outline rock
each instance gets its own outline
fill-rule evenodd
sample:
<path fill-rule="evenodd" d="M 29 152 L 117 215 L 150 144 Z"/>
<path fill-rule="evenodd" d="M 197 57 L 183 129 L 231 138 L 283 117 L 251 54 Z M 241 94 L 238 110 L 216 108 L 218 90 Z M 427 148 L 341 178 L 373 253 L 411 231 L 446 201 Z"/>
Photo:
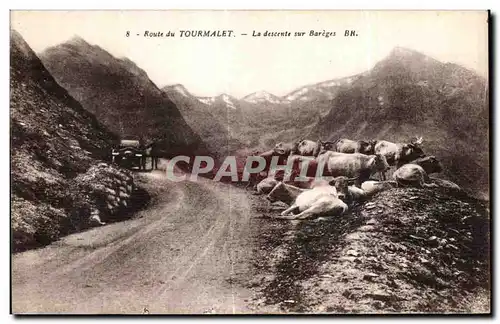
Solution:
<path fill-rule="evenodd" d="M 443 238 L 444 239 L 440 239 L 439 241 L 439 245 L 443 246 L 447 244 L 448 241 L 447 240 Z"/>
<path fill-rule="evenodd" d="M 353 249 L 349 250 L 346 252 L 346 255 L 351 256 L 355 256 L 355 257 L 359 255 L 359 253 L 355 250 L 351 250 Z"/>
<path fill-rule="evenodd" d="M 385 307 L 385 303 L 383 301 L 377 300 L 372 303 L 373 307 L 377 309 L 381 309 Z"/>
<path fill-rule="evenodd" d="M 379 275 L 371 272 L 369 273 L 368 273 L 363 276 L 363 280 L 372 280 L 374 278 L 379 277 Z"/>
<path fill-rule="evenodd" d="M 350 256 L 342 256 L 344 257 L 340 257 L 339 260 L 342 261 L 347 261 L 352 262 L 356 261 L 356 257 Z"/>
<path fill-rule="evenodd" d="M 375 227 L 372 225 L 366 225 L 359 227 L 358 230 L 364 232 L 369 232 L 374 231 Z"/>
<path fill-rule="evenodd" d="M 375 203 L 371 202 L 365 204 L 365 209 L 372 209 L 376 207 Z"/>
<path fill-rule="evenodd" d="M 346 298 L 351 299 L 355 296 L 355 293 L 348 289 L 346 289 L 342 294 L 342 296 Z"/>
<path fill-rule="evenodd" d="M 112 189 L 108 188 L 105 189 L 106 193 L 107 193 L 111 195 L 115 195 L 116 193 L 116 191 Z"/>
<path fill-rule="evenodd" d="M 366 223 L 366 225 L 374 225 L 378 223 L 377 220 L 376 220 L 373 218 L 369 219 Z"/>
<path fill-rule="evenodd" d="M 385 291 L 381 290 L 377 290 L 372 293 L 366 294 L 365 293 L 365 297 L 369 297 L 380 301 L 389 301 L 394 298 L 393 297 L 393 296 Z"/>
<path fill-rule="evenodd" d="M 426 264 L 430 263 L 430 261 L 422 257 L 420 257 L 419 260 L 422 264 Z"/>
<path fill-rule="evenodd" d="M 351 233 L 347 235 L 346 234 L 345 240 L 349 242 L 349 241 L 353 241 L 360 240 L 362 238 L 360 233 L 358 232 L 355 232 Z"/>
<path fill-rule="evenodd" d="M 408 199 L 410 200 L 415 200 L 420 198 L 417 196 L 413 196 Z"/>
<path fill-rule="evenodd" d="M 131 196 L 130 195 L 124 192 L 121 192 L 120 190 L 119 197 L 123 199 L 127 199 Z"/>

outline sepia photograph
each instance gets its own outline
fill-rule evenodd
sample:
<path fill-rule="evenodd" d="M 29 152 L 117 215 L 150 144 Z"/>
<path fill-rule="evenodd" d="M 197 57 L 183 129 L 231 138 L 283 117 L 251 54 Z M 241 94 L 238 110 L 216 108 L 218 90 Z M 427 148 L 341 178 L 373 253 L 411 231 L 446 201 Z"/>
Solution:
<path fill-rule="evenodd" d="M 491 247 L 490 44 L 491 14 L 486 10 L 391 10 L 10 10 L 10 312 L 15 315 L 328 315 L 473 314 L 492 315 L 492 273 Z"/>

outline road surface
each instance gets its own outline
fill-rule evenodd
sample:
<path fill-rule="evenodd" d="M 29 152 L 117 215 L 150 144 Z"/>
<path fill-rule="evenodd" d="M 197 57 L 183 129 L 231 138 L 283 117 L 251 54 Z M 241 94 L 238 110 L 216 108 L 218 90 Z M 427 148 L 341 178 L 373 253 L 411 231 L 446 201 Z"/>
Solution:
<path fill-rule="evenodd" d="M 222 314 L 249 313 L 248 302 L 252 292 L 236 283 L 251 275 L 252 231 L 248 225 L 251 213 L 247 193 L 242 189 L 205 179 L 195 182 L 174 183 L 167 180 L 162 171 L 157 171 L 140 175 L 154 198 L 148 208 L 138 213 L 138 218 L 111 224 L 68 236 L 44 248 L 12 255 L 12 312 L 17 313 L 148 313 L 217 313 Z"/>

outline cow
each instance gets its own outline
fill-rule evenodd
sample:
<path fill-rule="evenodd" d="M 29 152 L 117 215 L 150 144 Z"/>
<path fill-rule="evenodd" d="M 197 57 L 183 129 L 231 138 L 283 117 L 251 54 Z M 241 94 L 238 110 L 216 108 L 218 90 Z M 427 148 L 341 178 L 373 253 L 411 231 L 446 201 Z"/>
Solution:
<path fill-rule="evenodd" d="M 316 157 L 323 151 L 332 149 L 334 144 L 333 142 L 326 142 L 319 140 L 315 142 L 311 140 L 299 140 L 296 145 L 296 149 L 292 151 L 292 154 L 297 154 L 303 156 L 311 156 Z"/>
<path fill-rule="evenodd" d="M 373 173 L 380 172 L 385 172 L 389 167 L 389 166 L 384 156 L 379 154 L 373 155 L 367 155 L 358 153 L 349 154 L 329 151 L 317 157 L 317 164 L 323 166 L 323 175 L 332 176 L 334 177 L 339 176 L 353 177 L 357 178 L 355 185 L 359 188 L 364 181 L 368 180 Z"/>
<path fill-rule="evenodd" d="M 288 143 L 278 142 L 273 149 L 275 155 L 283 156 L 287 156 L 291 154 L 297 153 L 297 149 L 298 143 Z"/>
<path fill-rule="evenodd" d="M 397 187 L 397 183 L 394 181 L 379 181 L 369 180 L 362 183 L 361 188 L 364 192 L 364 193 L 367 197 L 372 196 L 379 192 L 391 189 Z"/>
<path fill-rule="evenodd" d="M 390 165 L 394 165 L 398 168 L 405 164 L 409 163 L 417 158 L 424 157 L 424 152 L 420 146 L 423 140 L 422 137 L 416 139 L 411 141 L 411 143 L 396 143 L 385 141 L 378 141 L 375 146 L 375 154 L 380 154 L 384 156 L 389 164 Z M 380 174 L 382 180 L 386 180 L 385 172 Z"/>
<path fill-rule="evenodd" d="M 267 177 L 259 182 L 256 187 L 257 193 L 258 194 L 266 194 L 270 193 L 273 189 L 280 181 L 276 179 L 273 177 Z"/>
<path fill-rule="evenodd" d="M 336 188 L 338 198 L 344 202 L 349 206 L 353 204 L 355 201 L 359 201 L 364 199 L 365 195 L 362 189 L 360 189 L 354 186 L 348 184 L 358 178 L 350 179 L 344 176 L 338 176 L 328 183 Z"/>
<path fill-rule="evenodd" d="M 409 163 L 413 164 L 416 164 L 420 166 L 425 170 L 427 174 L 438 173 L 439 173 L 443 171 L 443 167 L 441 163 L 439 162 L 435 156 L 426 156 L 414 160 Z"/>
<path fill-rule="evenodd" d="M 264 170 L 259 173 L 250 173 L 248 182 L 245 188 L 252 186 L 255 190 L 257 185 L 257 184 L 265 178 L 269 172 L 271 164 L 272 158 L 276 156 L 278 157 L 278 165 L 282 165 L 286 164 L 286 160 L 292 149 L 293 145 L 289 144 L 285 144 L 280 142 L 274 148 L 261 153 L 258 151 L 253 151 L 251 156 L 256 156 L 264 159 L 265 165 Z M 251 165 L 252 168 L 256 168 L 259 162 L 253 161 Z"/>
<path fill-rule="evenodd" d="M 343 214 L 348 210 L 348 206 L 341 200 L 337 196 L 335 187 L 328 185 L 320 185 L 308 190 L 301 192 L 296 198 L 293 203 L 289 208 L 282 212 L 280 216 L 274 216 L 274 218 L 283 219 L 288 219 L 290 220 L 311 218 L 313 216 L 326 215 L 330 216 Z M 300 212 L 297 214 L 293 215 L 292 212 Z"/>
<path fill-rule="evenodd" d="M 335 145 L 335 151 L 342 153 L 360 153 L 368 155 L 373 155 L 375 152 L 375 146 L 378 142 L 375 140 L 366 141 L 360 140 L 356 141 L 347 139 L 339 139 Z"/>
<path fill-rule="evenodd" d="M 272 203 L 278 201 L 284 202 L 289 205 L 291 205 L 299 195 L 307 189 L 300 188 L 290 185 L 286 184 L 283 182 L 278 182 L 275 186 L 269 193 L 265 198 Z"/>
<path fill-rule="evenodd" d="M 397 187 L 405 187 L 410 186 L 422 188 L 425 187 L 438 187 L 438 185 L 431 182 L 430 178 L 422 167 L 416 164 L 405 164 L 399 168 L 395 171 L 393 176 L 397 183 Z"/>

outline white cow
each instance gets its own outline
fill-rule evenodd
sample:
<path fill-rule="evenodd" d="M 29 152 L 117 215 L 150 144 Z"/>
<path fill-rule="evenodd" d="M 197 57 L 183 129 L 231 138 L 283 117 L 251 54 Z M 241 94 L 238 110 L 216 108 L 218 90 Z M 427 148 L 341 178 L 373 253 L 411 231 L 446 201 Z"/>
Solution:
<path fill-rule="evenodd" d="M 304 191 L 298 195 L 293 204 L 289 208 L 282 212 L 280 216 L 274 216 L 274 218 L 294 220 L 295 219 L 306 219 L 318 215 L 327 215 L 331 216 L 336 215 L 342 215 L 348 210 L 348 206 L 341 200 L 337 196 L 337 192 L 334 186 L 327 185 L 321 185 Z M 296 211 L 300 212 L 297 214 L 291 214 Z"/>

